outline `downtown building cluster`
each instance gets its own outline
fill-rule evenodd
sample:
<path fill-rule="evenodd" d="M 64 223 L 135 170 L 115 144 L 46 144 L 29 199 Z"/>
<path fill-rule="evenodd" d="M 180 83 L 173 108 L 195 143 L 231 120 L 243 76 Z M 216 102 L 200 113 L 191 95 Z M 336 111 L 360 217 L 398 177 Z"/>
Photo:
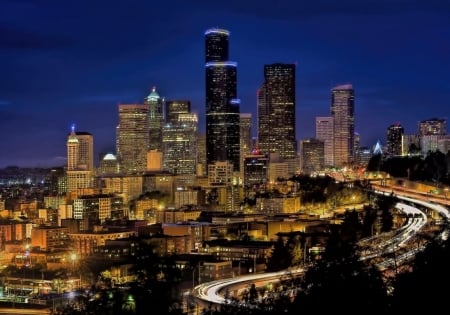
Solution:
<path fill-rule="evenodd" d="M 36 212 L 43 224 L 38 226 L 25 220 L 14 225 L 14 231 L 1 228 L 7 240 L 31 239 L 29 246 L 52 252 L 55 260 L 62 259 L 70 260 L 71 255 L 88 256 L 95 252 L 107 255 L 104 246 L 116 239 L 140 235 L 168 235 L 174 238 L 154 237 L 161 253 L 189 253 L 213 235 L 223 233 L 230 224 L 254 221 L 250 227 L 260 239 L 274 240 L 278 232 L 292 230 L 292 226 L 305 231 L 305 223 L 295 223 L 272 219 L 266 222 L 256 222 L 264 217 L 282 214 L 297 214 L 301 208 L 301 196 L 295 183 L 288 181 L 292 176 L 300 174 L 314 174 L 364 168 L 373 153 L 393 155 L 420 154 L 435 150 L 447 152 L 450 140 L 446 132 L 445 119 L 433 119 L 421 121 L 417 135 L 406 136 L 400 124 L 391 125 L 387 130 L 386 147 L 361 148 L 360 136 L 355 130 L 355 91 L 352 84 L 344 84 L 333 87 L 330 94 L 330 116 L 316 117 L 315 137 L 296 140 L 296 63 L 276 63 L 264 65 L 262 82 L 256 93 L 256 137 L 252 137 L 253 119 L 251 113 L 241 113 L 238 91 L 238 63 L 230 60 L 229 46 L 230 34 L 227 30 L 214 28 L 205 31 L 205 111 L 206 133 L 199 133 L 198 126 L 199 116 L 192 111 L 189 99 L 170 100 L 160 96 L 155 86 L 141 103 L 118 104 L 118 123 L 116 129 L 116 151 L 101 155 L 99 163 L 95 167 L 94 137 L 91 133 L 78 131 L 73 126 L 66 138 L 67 163 L 64 169 L 54 171 L 51 192 L 44 199 L 45 206 L 41 208 L 35 203 L 26 205 L 27 209 L 19 209 L 18 214 Z M 252 252 L 247 248 L 237 260 L 253 261 L 256 270 L 256 260 L 264 260 L 271 248 L 271 244 L 263 244 Z M 203 211 L 228 214 L 245 214 L 253 217 L 217 217 L 209 225 L 198 220 Z M 134 222 L 126 229 L 110 226 L 111 221 L 125 218 Z M 244 199 L 256 197 L 256 206 L 251 209 L 245 208 Z M 261 193 L 276 190 L 282 194 L 268 198 Z M 21 259 L 31 261 L 29 255 L 22 255 Z M 214 223 L 219 226 L 214 233 Z M 159 228 L 150 225 L 159 224 Z"/>
<path fill-rule="evenodd" d="M 237 211 L 243 198 L 269 190 L 281 179 L 286 180 L 298 174 L 332 173 L 364 169 L 373 153 L 380 153 L 391 156 L 418 153 L 424 155 L 430 150 L 446 151 L 449 142 L 444 119 L 432 119 L 420 122 L 418 135 L 411 136 L 405 135 L 399 122 L 388 128 L 385 148 L 379 143 L 370 148 L 360 146 L 360 136 L 355 130 L 355 91 L 352 84 L 343 84 L 331 88 L 329 116 L 316 117 L 315 137 L 296 140 L 296 64 L 284 63 L 265 64 L 263 68 L 263 81 L 256 94 L 257 118 L 256 137 L 252 137 L 253 119 L 251 113 L 241 113 L 238 95 L 238 63 L 230 60 L 230 35 L 229 30 L 214 28 L 205 31 L 205 111 L 206 133 L 200 133 L 198 129 L 199 116 L 191 111 L 190 100 L 167 100 L 159 95 L 155 86 L 141 104 L 118 104 L 118 124 L 116 130 L 116 152 L 102 155 L 98 167 L 94 169 L 93 136 L 86 132 L 78 133 L 72 130 L 67 141 L 68 163 L 64 185 L 59 190 L 69 192 L 77 189 L 96 188 L 109 193 L 133 192 L 132 187 L 137 187 L 138 194 L 150 190 L 162 190 L 155 185 L 165 183 L 168 188 L 162 189 L 173 197 L 169 201 L 175 208 L 185 204 L 204 205 L 213 199 L 216 210 Z M 192 201 L 176 196 L 189 191 L 202 200 Z M 137 196 L 134 192 L 125 201 L 125 203 Z M 154 178 L 162 175 L 163 180 Z"/>

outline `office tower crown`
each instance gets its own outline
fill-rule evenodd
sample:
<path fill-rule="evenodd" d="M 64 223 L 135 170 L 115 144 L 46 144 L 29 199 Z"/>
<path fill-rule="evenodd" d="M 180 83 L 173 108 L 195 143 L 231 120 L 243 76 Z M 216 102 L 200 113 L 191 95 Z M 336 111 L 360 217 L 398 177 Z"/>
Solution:
<path fill-rule="evenodd" d="M 210 28 L 205 33 L 206 42 L 205 40 L 205 62 L 218 61 L 227 61 L 229 58 L 229 36 L 230 34 L 228 30 L 217 28 Z"/>

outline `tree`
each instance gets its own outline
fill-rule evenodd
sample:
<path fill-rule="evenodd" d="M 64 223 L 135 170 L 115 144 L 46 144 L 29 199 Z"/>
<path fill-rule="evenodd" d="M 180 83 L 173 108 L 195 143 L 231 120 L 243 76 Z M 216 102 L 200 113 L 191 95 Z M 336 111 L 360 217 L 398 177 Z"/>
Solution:
<path fill-rule="evenodd" d="M 359 221 L 358 212 L 354 210 L 347 210 L 344 214 L 344 218 L 342 223 L 340 226 L 340 238 L 345 241 L 354 244 L 357 242 L 360 237 L 359 236 L 361 229 L 361 225 Z"/>
<path fill-rule="evenodd" d="M 362 237 L 368 237 L 373 235 L 374 227 L 377 217 L 377 210 L 373 207 L 370 205 L 366 206 L 364 206 L 364 215 L 362 225 Z"/>
<path fill-rule="evenodd" d="M 285 244 L 283 239 L 279 234 L 277 241 L 274 246 L 272 253 L 268 260 L 267 265 L 267 271 L 277 271 L 285 269 L 291 266 L 292 262 L 291 254 L 288 248 Z"/>
<path fill-rule="evenodd" d="M 303 259 L 303 251 L 302 249 L 299 235 L 291 235 L 288 240 L 287 245 L 291 259 L 291 266 L 293 266 L 300 265 Z"/>
<path fill-rule="evenodd" d="M 418 253 L 415 258 L 412 264 L 412 270 L 401 273 L 397 276 L 393 284 L 393 294 L 392 303 L 394 312 L 408 313 L 410 311 L 425 310 L 429 313 L 441 311 L 443 303 L 448 299 L 448 292 L 445 288 L 450 280 L 450 270 L 448 267 L 450 264 L 450 239 L 445 240 L 437 239 L 428 244 L 424 251 Z"/>
<path fill-rule="evenodd" d="M 387 291 L 382 278 L 378 270 L 373 267 L 366 266 L 359 258 L 353 246 L 346 242 L 342 241 L 336 232 L 329 240 L 324 257 L 316 264 L 308 269 L 301 280 L 300 289 L 290 309 L 293 314 L 295 310 L 314 310 L 315 313 L 322 314 L 329 313 L 331 304 L 333 311 L 340 313 L 353 314 L 360 314 L 366 310 L 370 310 L 371 313 L 377 313 L 384 314 L 388 309 L 388 300 Z"/>

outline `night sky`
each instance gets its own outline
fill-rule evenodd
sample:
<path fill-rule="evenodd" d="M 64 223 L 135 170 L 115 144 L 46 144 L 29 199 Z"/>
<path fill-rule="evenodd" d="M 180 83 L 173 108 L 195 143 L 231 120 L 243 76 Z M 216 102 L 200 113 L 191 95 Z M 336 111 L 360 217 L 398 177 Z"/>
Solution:
<path fill-rule="evenodd" d="M 378 140 L 385 144 L 387 126 L 400 122 L 408 135 L 416 133 L 418 121 L 433 118 L 448 118 L 450 97 L 450 1 L 426 0 L 296 0 L 256 1 L 234 0 L 220 1 L 186 0 L 174 1 L 126 0 L 92 1 L 0 0 L 0 166 L 44 167 L 65 165 L 67 135 L 73 123 L 77 130 L 93 133 L 95 152 L 115 152 L 115 128 L 118 122 L 117 104 L 122 103 L 141 103 L 153 85 L 166 100 L 189 99 L 200 120 L 200 130 L 204 130 L 205 107 L 204 74 L 204 31 L 213 27 L 230 30 L 230 60 L 238 62 L 238 96 L 241 100 L 241 112 L 252 112 L 256 125 L 256 90 L 262 84 L 264 63 L 297 63 L 296 80 L 297 140 L 315 135 L 315 116 L 330 116 L 330 96 L 333 85 L 352 83 L 355 90 L 355 124 L 363 146 L 372 146 Z"/>

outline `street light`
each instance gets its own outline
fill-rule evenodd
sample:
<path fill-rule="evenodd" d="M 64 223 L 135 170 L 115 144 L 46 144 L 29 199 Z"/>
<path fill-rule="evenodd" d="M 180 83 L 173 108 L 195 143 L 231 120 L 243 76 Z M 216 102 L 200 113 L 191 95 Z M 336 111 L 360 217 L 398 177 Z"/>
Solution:
<path fill-rule="evenodd" d="M 76 259 L 77 259 L 77 255 L 74 253 L 71 254 L 72 268 L 72 272 L 74 271 L 74 267 Z"/>

